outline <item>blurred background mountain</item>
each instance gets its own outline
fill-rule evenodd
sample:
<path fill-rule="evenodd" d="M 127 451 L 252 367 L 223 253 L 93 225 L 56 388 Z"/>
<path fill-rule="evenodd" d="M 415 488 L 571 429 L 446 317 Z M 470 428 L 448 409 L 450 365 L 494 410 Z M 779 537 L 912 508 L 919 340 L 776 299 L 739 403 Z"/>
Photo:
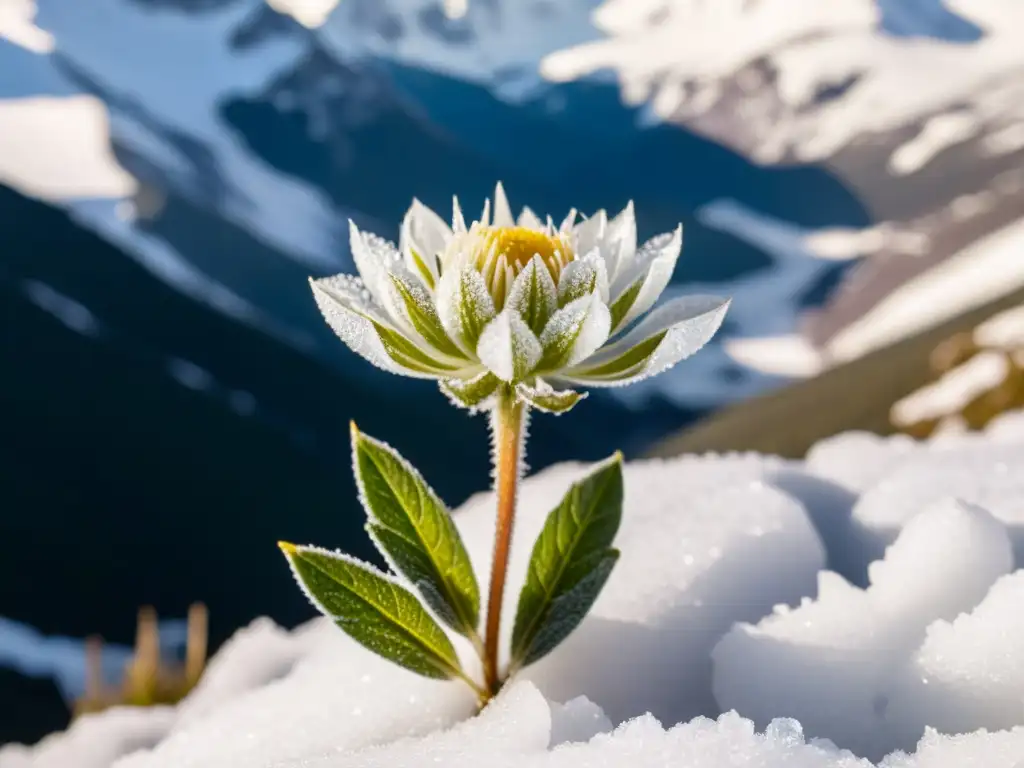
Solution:
<path fill-rule="evenodd" d="M 444 212 L 456 193 L 470 214 L 502 179 L 514 203 L 560 218 L 571 206 L 587 212 L 635 201 L 641 240 L 684 222 L 684 252 L 669 292 L 707 291 L 736 297 L 725 327 L 709 348 L 672 371 L 635 387 L 597 393 L 567 417 L 534 419 L 530 465 L 601 457 L 620 447 L 633 456 L 703 416 L 883 350 L 971 311 L 995 305 L 1024 284 L 1024 2 L 1002 0 L 474 0 L 454 19 L 437 0 L 0 0 L 0 617 L 0 740 L 33 740 L 67 721 L 65 698 L 81 694 L 85 672 L 81 638 L 95 632 L 122 646 L 132 643 L 138 606 L 154 604 L 162 616 L 183 617 L 193 600 L 209 606 L 211 648 L 258 614 L 292 625 L 310 616 L 273 544 L 281 538 L 322 543 L 370 558 L 349 470 L 347 420 L 399 447 L 453 506 L 487 483 L 486 423 L 454 411 L 431 384 L 387 376 L 350 354 L 318 317 L 305 277 L 350 270 L 347 219 L 392 239 L 413 196 Z M 885 367 L 875 366 L 856 396 L 885 391 Z M 919 406 L 907 423 L 939 418 Z"/>

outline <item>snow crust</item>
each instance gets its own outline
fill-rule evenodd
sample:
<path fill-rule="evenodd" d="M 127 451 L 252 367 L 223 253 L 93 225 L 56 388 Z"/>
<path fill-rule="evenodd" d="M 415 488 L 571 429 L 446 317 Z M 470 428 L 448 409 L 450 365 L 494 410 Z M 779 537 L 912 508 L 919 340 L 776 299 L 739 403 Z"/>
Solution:
<path fill-rule="evenodd" d="M 1011 477 L 1024 460 L 1024 412 L 1000 418 L 983 434 L 951 436 L 925 443 L 851 433 L 820 442 L 803 462 L 749 454 L 694 456 L 626 464 L 626 505 L 618 538 L 623 557 L 591 613 L 563 646 L 519 677 L 479 716 L 465 686 L 418 677 L 375 657 L 322 618 L 289 632 L 264 619 L 241 631 L 218 653 L 197 689 L 176 708 L 112 711 L 83 719 L 34 747 L 0 748 L 0 768 L 327 768 L 389 766 L 565 766 L 821 768 L 1020 768 L 1024 755 L 1024 576 L 1020 566 L 1020 494 Z M 587 468 L 563 463 L 528 478 L 522 488 L 505 609 L 511 615 L 533 538 L 569 483 Z M 489 570 L 494 495 L 484 492 L 469 499 L 454 515 L 479 574 Z"/>

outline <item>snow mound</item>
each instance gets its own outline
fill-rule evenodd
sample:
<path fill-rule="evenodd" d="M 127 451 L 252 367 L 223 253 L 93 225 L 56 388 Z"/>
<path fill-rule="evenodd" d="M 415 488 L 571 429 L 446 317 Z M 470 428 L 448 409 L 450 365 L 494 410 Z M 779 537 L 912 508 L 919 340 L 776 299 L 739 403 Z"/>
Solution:
<path fill-rule="evenodd" d="M 784 462 L 750 454 L 719 457 L 694 457 L 627 464 L 624 476 L 626 499 L 616 545 L 623 553 L 609 581 L 583 625 L 560 649 L 524 673 L 546 696 L 563 701 L 582 694 L 599 703 L 614 723 L 649 712 L 672 723 L 717 711 L 711 692 L 710 649 L 734 622 L 761 617 L 778 601 L 796 601 L 812 587 L 815 574 L 825 561 L 822 546 L 800 503 L 768 484 L 766 478 Z M 521 490 L 508 583 L 516 586 L 524 581 L 530 551 L 547 515 L 571 483 L 586 471 L 581 465 L 560 465 L 532 477 Z M 489 573 L 495 499 L 490 493 L 473 497 L 455 516 L 478 573 Z M 504 616 L 514 615 L 518 593 L 513 587 L 505 595 Z"/>
<path fill-rule="evenodd" d="M 869 567 L 870 587 L 862 591 L 831 572 L 820 573 L 817 599 L 804 601 L 797 609 L 782 608 L 755 626 L 738 625 L 714 649 L 714 692 L 722 708 L 734 708 L 761 725 L 781 715 L 797 718 L 807 730 L 861 754 L 877 758 L 896 748 L 912 748 L 931 719 L 920 720 L 923 711 L 943 713 L 945 725 L 955 732 L 984 726 L 1001 727 L 1021 721 L 1024 707 L 1019 705 L 997 717 L 985 716 L 1006 703 L 1005 687 L 1019 681 L 1020 671 L 1007 661 L 1002 637 L 990 639 L 1004 654 L 978 661 L 976 646 L 967 647 L 974 634 L 1005 633 L 1007 620 L 996 614 L 1012 596 L 1013 584 L 991 592 L 993 604 L 950 633 L 932 622 L 952 619 L 982 602 L 996 580 L 1013 570 L 1010 541 L 1003 527 L 985 510 L 948 499 L 912 518 L 883 559 Z M 948 691 L 930 685 L 928 663 L 938 675 L 954 682 Z"/>
<path fill-rule="evenodd" d="M 626 501 L 618 542 L 623 556 L 591 613 L 559 649 L 525 672 L 477 717 L 470 691 L 457 683 L 420 678 L 371 654 L 321 618 L 290 632 L 262 619 L 239 633 L 217 653 L 198 688 L 176 708 L 114 710 L 87 718 L 33 747 L 0 747 L 0 768 L 301 768 L 464 766 L 751 768 L 960 768 L 1021 768 L 1024 752 L 1024 570 L 1014 570 L 1014 543 L 1019 544 L 1018 488 L 998 466 L 1017 467 L 1024 458 L 1024 414 L 1007 414 L 985 432 L 925 442 L 848 433 L 818 444 L 803 463 L 744 453 L 627 463 L 624 470 Z M 505 614 L 512 615 L 530 550 L 547 514 L 587 466 L 563 463 L 526 479 L 521 490 Z M 479 574 L 490 566 L 494 498 L 485 492 L 469 499 L 454 515 Z M 864 569 L 864 589 L 824 566 L 865 561 L 876 545 L 885 556 Z"/>
<path fill-rule="evenodd" d="M 943 498 L 954 497 L 982 506 L 1008 526 L 1016 550 L 1018 563 L 1024 564 L 1024 476 L 1018 470 L 1024 460 L 1024 444 L 952 447 L 946 450 L 924 453 L 907 461 L 887 475 L 860 497 L 853 511 L 854 522 L 861 527 L 864 538 L 864 551 L 870 555 L 880 554 L 885 545 L 894 539 L 904 525 L 925 507 Z"/>

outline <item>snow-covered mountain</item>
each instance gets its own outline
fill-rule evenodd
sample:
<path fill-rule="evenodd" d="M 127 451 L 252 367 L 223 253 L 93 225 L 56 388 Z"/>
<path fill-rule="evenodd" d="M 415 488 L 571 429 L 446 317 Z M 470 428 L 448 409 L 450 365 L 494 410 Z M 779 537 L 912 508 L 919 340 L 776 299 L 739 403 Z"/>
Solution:
<path fill-rule="evenodd" d="M 953 221 L 982 216 L 987 234 L 1021 215 L 1004 171 L 1024 165 L 1024 52 L 1015 42 L 1024 7 L 1013 0 L 835 0 L 606 0 L 472 0 L 462 18 L 447 17 L 439 0 L 101 0 L 85 4 L 5 0 L 0 13 L 0 119 L 9 151 L 0 152 L 0 181 L 64 208 L 180 291 L 327 360 L 347 360 L 314 315 L 301 277 L 350 268 L 344 234 L 347 217 L 391 235 L 410 196 L 441 204 L 453 192 L 481 199 L 496 176 L 536 208 L 598 207 L 631 196 L 653 208 L 646 235 L 682 217 L 692 226 L 681 279 L 703 278 L 713 257 L 700 243 L 729 201 L 809 232 L 861 231 L 848 259 L 932 247 L 938 218 L 966 194 L 1008 192 Z M 755 265 L 740 253 L 752 244 L 773 275 L 794 268 L 803 278 L 767 281 L 788 291 L 753 289 L 757 322 L 727 327 L 739 353 L 705 361 L 623 397 L 638 405 L 655 389 L 670 399 L 701 407 L 749 395 L 776 380 L 749 370 L 756 357 L 774 358 L 780 341 L 804 357 L 769 366 L 772 374 L 818 369 L 831 332 L 804 328 L 805 298 L 837 273 L 834 260 L 727 229 L 726 273 Z M 824 181 L 787 183 L 771 167 L 818 163 L 839 177 L 829 201 L 821 198 Z M 740 163 L 721 153 L 716 144 L 740 153 Z M 740 285 L 714 280 L 721 290 L 747 290 Z"/>

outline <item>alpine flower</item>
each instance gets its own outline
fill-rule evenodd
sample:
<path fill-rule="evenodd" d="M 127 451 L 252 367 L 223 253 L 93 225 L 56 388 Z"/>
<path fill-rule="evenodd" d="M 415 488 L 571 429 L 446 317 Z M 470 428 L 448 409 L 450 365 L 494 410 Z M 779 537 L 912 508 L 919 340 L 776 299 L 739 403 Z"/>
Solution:
<path fill-rule="evenodd" d="M 469 409 L 487 408 L 503 384 L 530 408 L 561 414 L 584 397 L 575 388 L 627 385 L 663 371 L 703 348 L 722 323 L 730 301 L 716 296 L 688 295 L 652 308 L 669 282 L 681 250 L 683 228 L 656 236 L 638 248 L 633 203 L 611 219 L 604 210 L 580 221 L 573 209 L 557 227 L 550 217 L 543 221 L 527 207 L 515 219 L 500 182 L 478 221 L 467 226 L 456 198 L 451 225 L 416 199 L 402 221 L 398 247 L 350 223 L 351 250 L 359 277 L 345 274 L 310 280 L 316 301 L 330 326 L 351 349 L 382 369 L 407 376 L 435 379 L 453 402 Z"/>

